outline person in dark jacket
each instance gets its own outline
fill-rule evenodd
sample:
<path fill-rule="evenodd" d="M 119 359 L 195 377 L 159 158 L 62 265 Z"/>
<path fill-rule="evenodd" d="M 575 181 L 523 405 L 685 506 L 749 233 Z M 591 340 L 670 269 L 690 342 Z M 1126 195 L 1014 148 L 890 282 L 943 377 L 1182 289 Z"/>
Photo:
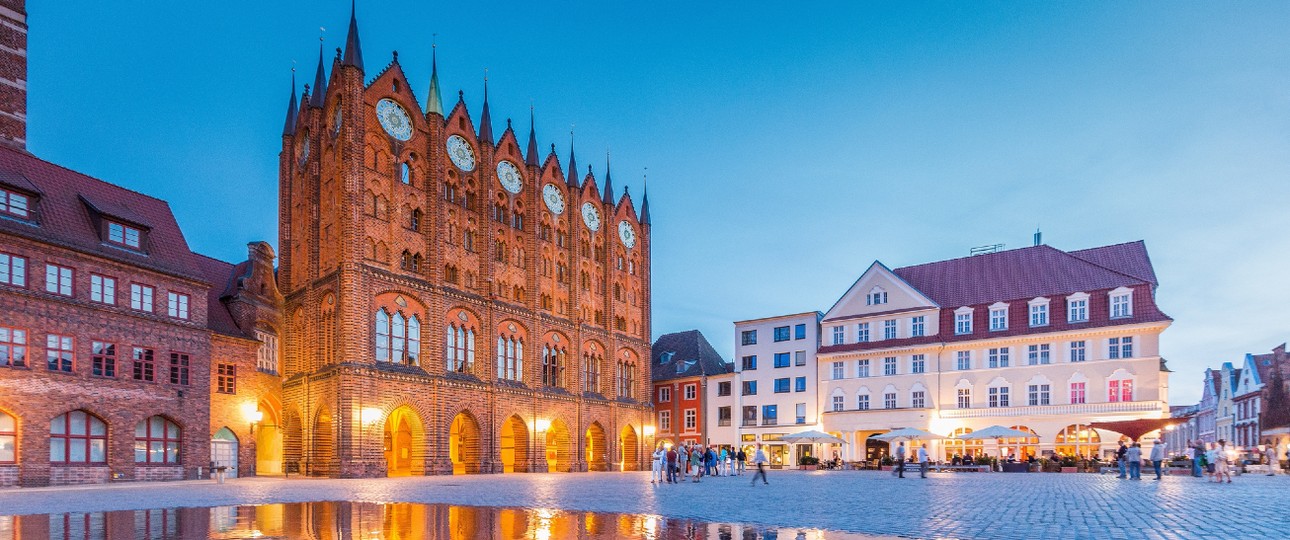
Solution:
<path fill-rule="evenodd" d="M 1117 459 L 1119 474 L 1116 478 L 1125 479 L 1126 477 L 1127 458 L 1128 448 L 1122 439 L 1119 443 L 1119 447 L 1115 454 Z"/>

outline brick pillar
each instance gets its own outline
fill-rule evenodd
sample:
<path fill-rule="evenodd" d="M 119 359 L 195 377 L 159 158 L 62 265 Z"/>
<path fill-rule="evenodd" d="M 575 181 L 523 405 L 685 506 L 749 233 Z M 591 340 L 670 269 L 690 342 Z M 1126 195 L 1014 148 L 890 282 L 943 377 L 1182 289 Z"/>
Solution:
<path fill-rule="evenodd" d="M 0 0 L 0 144 L 26 149 L 27 78 L 27 27 L 25 7 L 25 0 Z"/>

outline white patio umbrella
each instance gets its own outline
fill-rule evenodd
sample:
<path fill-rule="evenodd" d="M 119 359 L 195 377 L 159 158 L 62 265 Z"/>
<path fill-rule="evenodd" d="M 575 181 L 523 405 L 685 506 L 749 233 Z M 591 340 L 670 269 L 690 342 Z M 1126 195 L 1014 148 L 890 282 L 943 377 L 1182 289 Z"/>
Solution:
<path fill-rule="evenodd" d="M 800 444 L 812 443 L 829 444 L 845 444 L 844 440 L 830 434 L 814 430 L 809 430 L 802 432 L 783 436 L 781 440 L 789 443 Z"/>
<path fill-rule="evenodd" d="M 894 442 L 902 440 L 921 440 L 946 439 L 947 437 L 942 436 L 926 431 L 914 428 L 900 428 L 881 434 L 872 436 L 873 439 L 890 442 Z"/>
<path fill-rule="evenodd" d="M 959 435 L 954 439 L 963 440 L 1002 439 L 1006 438 L 1033 438 L 1037 436 L 1032 433 L 995 425 L 968 433 Z"/>

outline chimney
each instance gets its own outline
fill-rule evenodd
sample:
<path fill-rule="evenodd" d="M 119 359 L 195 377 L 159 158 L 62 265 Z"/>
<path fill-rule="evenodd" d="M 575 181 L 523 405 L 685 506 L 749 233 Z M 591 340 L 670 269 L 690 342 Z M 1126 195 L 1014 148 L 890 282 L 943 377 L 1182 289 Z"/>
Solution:
<path fill-rule="evenodd" d="M 1041 231 L 1037 228 L 1036 232 L 1034 234 L 1034 246 L 1040 246 L 1042 243 L 1042 235 Z"/>
<path fill-rule="evenodd" d="M 25 0 L 0 0 L 0 25 L 4 26 L 0 34 L 0 144 L 24 150 L 26 146 L 27 83 L 27 28 L 25 6 Z"/>

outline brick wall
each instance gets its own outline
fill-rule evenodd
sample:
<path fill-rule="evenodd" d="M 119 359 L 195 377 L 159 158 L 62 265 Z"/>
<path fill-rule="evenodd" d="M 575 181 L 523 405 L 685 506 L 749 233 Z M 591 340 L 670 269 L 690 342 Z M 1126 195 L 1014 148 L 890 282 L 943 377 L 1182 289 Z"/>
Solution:
<path fill-rule="evenodd" d="M 27 76 L 27 31 L 25 2 L 21 0 L 6 0 L 0 3 L 0 143 L 25 149 L 27 102 L 26 98 Z"/>

